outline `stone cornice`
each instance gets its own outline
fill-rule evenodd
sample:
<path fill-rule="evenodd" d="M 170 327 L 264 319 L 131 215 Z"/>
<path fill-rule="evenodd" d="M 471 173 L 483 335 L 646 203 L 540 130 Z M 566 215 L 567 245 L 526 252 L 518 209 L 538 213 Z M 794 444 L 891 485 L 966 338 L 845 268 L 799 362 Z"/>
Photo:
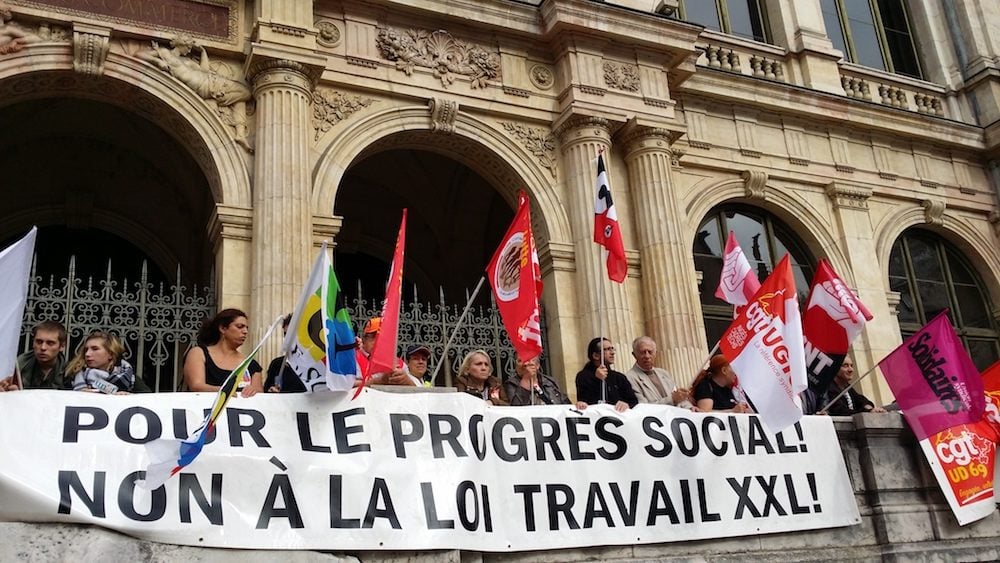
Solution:
<path fill-rule="evenodd" d="M 980 127 L 860 100 L 787 84 L 771 82 L 699 66 L 697 72 L 683 84 L 678 97 L 682 100 L 709 100 L 713 103 L 729 103 L 813 122 L 827 122 L 869 132 L 876 132 L 937 145 L 980 151 L 985 148 L 984 130 Z"/>
<path fill-rule="evenodd" d="M 644 149 L 651 150 L 658 150 L 669 154 L 673 153 L 673 144 L 684 134 L 684 130 L 677 130 L 659 127 L 634 126 L 631 122 L 615 140 L 625 147 L 627 156 L 631 156 L 635 153 Z"/>
<path fill-rule="evenodd" d="M 252 220 L 253 214 L 252 209 L 227 205 L 217 204 L 205 228 L 209 238 L 217 249 L 223 239 L 232 239 L 250 241 L 252 237 Z"/>
<path fill-rule="evenodd" d="M 667 65 L 671 69 L 685 60 L 694 50 L 694 44 L 702 30 L 701 27 L 652 13 L 629 9 L 607 3 L 588 0 L 547 0 L 540 5 L 539 9 L 544 35 L 551 36 L 568 31 L 578 31 L 590 35 L 594 34 L 594 21 L 601 21 L 600 36 L 602 40 L 634 46 L 645 46 L 660 50 L 668 50 L 674 55 Z"/>

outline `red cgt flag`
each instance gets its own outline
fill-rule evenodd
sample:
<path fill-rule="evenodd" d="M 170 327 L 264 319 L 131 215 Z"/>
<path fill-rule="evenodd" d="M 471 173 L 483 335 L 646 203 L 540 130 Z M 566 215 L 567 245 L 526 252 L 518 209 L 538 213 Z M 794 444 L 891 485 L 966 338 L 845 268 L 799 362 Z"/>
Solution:
<path fill-rule="evenodd" d="M 542 287 L 540 268 L 531 228 L 529 200 L 522 190 L 518 197 L 519 205 L 513 221 L 488 266 L 486 271 L 506 330 L 519 359 L 526 362 L 542 353 L 539 304 Z"/>
<path fill-rule="evenodd" d="M 398 333 L 406 231 L 407 209 L 403 209 L 401 221 L 381 315 L 381 324 L 372 350 L 368 367 L 362 378 L 362 382 L 354 396 L 359 394 L 361 389 L 372 374 L 392 371 L 397 366 L 396 352 Z"/>
<path fill-rule="evenodd" d="M 618 283 L 623 283 L 627 274 L 627 262 L 622 239 L 621 231 L 609 184 L 608 176 L 602 154 L 598 156 L 595 208 L 594 241 L 605 248 L 608 253 L 606 264 L 609 278 Z"/>

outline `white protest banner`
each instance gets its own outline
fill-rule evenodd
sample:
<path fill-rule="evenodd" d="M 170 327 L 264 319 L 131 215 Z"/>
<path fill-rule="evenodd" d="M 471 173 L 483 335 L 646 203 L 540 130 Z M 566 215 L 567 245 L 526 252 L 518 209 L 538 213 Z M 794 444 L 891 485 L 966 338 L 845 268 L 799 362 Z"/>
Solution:
<path fill-rule="evenodd" d="M 756 415 L 691 413 L 670 406 L 643 405 L 620 415 L 604 404 L 579 412 L 568 406 L 494 407 L 460 393 L 394 394 L 367 389 L 353 402 L 346 393 L 265 395 L 233 400 L 218 423 L 215 443 L 177 477 L 149 492 L 133 484 L 147 463 L 144 442 L 163 436 L 182 438 L 202 420 L 209 396 L 200 393 L 120 396 L 56 391 L 30 391 L 0 394 L 0 411 L 17 425 L 0 425 L 0 520 L 74 522 L 95 524 L 146 539 L 183 545 L 297 549 L 457 549 L 507 551 L 678 541 L 853 525 L 861 520 L 830 417 L 808 417 L 776 436 L 766 431 Z"/>

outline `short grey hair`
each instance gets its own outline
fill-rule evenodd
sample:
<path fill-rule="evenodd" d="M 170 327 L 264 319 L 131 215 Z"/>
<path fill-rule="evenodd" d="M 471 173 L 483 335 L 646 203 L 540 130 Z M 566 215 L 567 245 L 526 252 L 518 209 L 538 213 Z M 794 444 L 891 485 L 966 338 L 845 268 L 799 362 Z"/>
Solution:
<path fill-rule="evenodd" d="M 632 344 L 632 350 L 633 354 L 637 354 L 639 346 L 644 342 L 648 342 L 653 346 L 654 350 L 657 349 L 657 345 L 654 339 L 646 335 L 635 338 Z"/>

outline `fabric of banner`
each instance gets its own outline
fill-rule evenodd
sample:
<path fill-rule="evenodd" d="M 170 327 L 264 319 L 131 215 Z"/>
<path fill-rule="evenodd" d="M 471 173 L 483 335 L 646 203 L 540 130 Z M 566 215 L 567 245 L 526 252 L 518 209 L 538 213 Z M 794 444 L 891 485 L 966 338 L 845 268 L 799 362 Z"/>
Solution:
<path fill-rule="evenodd" d="M 598 154 L 595 208 L 594 241 L 603 247 L 608 252 L 606 263 L 608 276 L 612 281 L 623 283 L 627 274 L 627 259 L 625 254 L 620 225 L 617 219 L 617 213 L 611 192 L 608 176 L 602 154 Z"/>
<path fill-rule="evenodd" d="M 720 299 L 737 307 L 745 306 L 759 289 L 761 284 L 751 268 L 750 264 L 738 243 L 733 231 L 729 231 L 723 258 L 723 265 L 718 286 L 715 295 Z"/>
<path fill-rule="evenodd" d="M 983 419 L 976 423 L 957 425 L 920 441 L 920 445 L 942 492 L 961 526 L 984 518 L 992 514 L 996 507 L 995 492 L 998 485 L 996 472 L 997 448 L 1000 437 L 1000 361 L 983 372 L 982 377 L 985 393 L 986 406 Z"/>
<path fill-rule="evenodd" d="M 814 275 L 805 311 L 802 316 L 802 325 L 809 384 L 818 398 L 822 396 L 837 373 L 853 342 L 861 332 L 867 321 L 872 319 L 872 314 L 835 272 L 826 260 L 822 258 Z"/>
<path fill-rule="evenodd" d="M 486 274 L 491 286 L 495 300 L 509 338 L 520 360 L 526 361 L 539 356 L 542 352 L 539 299 L 542 293 L 541 272 L 531 226 L 529 199 L 523 191 L 519 193 L 519 205 L 515 217 L 487 267 Z"/>
<path fill-rule="evenodd" d="M 348 393 L 264 394 L 232 400 L 199 458 L 162 487 L 149 491 L 134 486 L 147 462 L 143 442 L 162 437 L 182 437 L 201 420 L 211 394 L 192 393 L 170 396 L 119 396 L 51 391 L 0 392 L 0 412 L 18 424 L 0 424 L 0 440 L 5 450 L 0 469 L 0 520 L 74 522 L 95 524 L 145 539 L 187 545 L 254 548 L 514 551 L 683 541 L 852 525 L 861 521 L 831 418 L 809 417 L 777 436 L 767 431 L 755 415 L 695 413 L 667 406 L 642 404 L 622 414 L 607 405 L 578 411 L 569 406 L 497 407 L 460 393 L 394 394 L 367 389 L 353 402 Z"/>
<path fill-rule="evenodd" d="M 740 384 L 769 428 L 776 431 L 787 427 L 802 417 L 799 395 L 807 386 L 803 338 L 796 291 L 788 254 L 778 264 L 746 307 L 740 313 L 720 339 L 720 349 L 739 378 Z"/>
<path fill-rule="evenodd" d="M 322 390 L 327 386 L 327 341 L 324 317 L 325 303 L 325 287 L 329 281 L 331 265 L 325 242 L 323 244 L 305 283 L 297 305 L 293 312 L 282 347 L 288 366 L 296 373 L 309 393 L 318 388 Z M 353 377 L 345 387 L 350 388 L 353 383 Z"/>
<path fill-rule="evenodd" d="M 370 375 L 377 373 L 391 372 L 397 363 L 397 347 L 404 261 L 406 239 L 407 209 L 403 209 L 402 215 L 385 295 L 381 317 L 381 324 L 369 359 L 368 370 L 363 375 L 363 381 L 367 381 Z"/>
<path fill-rule="evenodd" d="M 34 250 L 37 227 L 33 227 L 24 237 L 0 252 L 0 380 L 14 374 L 17 356 L 17 350 L 26 301 L 31 264 Z"/>
<path fill-rule="evenodd" d="M 928 323 L 880 362 L 879 367 L 890 387 L 909 425 L 920 440 L 959 424 L 976 423 L 982 418 L 985 406 L 983 382 L 978 371 L 952 327 L 945 310 Z"/>

